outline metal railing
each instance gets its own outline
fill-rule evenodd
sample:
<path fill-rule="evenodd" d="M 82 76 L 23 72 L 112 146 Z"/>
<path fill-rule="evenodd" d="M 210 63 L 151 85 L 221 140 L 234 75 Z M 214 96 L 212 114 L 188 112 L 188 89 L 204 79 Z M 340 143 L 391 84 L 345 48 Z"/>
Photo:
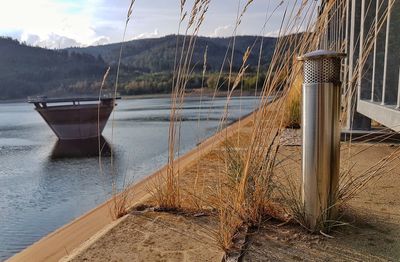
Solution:
<path fill-rule="evenodd" d="M 370 118 L 396 131 L 400 131 L 400 0 L 336 0 L 327 17 L 327 29 L 324 37 L 321 41 L 321 48 L 329 49 L 347 53 L 348 57 L 343 64 L 344 70 L 343 81 L 347 89 L 348 106 L 347 127 L 353 129 L 370 129 Z M 326 0 L 321 4 L 326 6 L 330 1 Z"/>

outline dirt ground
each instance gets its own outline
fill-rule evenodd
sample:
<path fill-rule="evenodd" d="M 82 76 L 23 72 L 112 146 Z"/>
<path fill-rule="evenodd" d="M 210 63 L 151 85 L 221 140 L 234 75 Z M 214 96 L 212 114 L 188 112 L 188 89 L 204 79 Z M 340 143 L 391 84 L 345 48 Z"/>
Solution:
<path fill-rule="evenodd" d="M 97 241 L 86 250 L 71 261 L 180 261 L 221 261 L 224 254 L 218 248 L 211 235 L 217 226 L 217 221 L 209 217 L 186 217 L 183 215 L 177 215 L 159 212 L 148 212 L 131 214 Z"/>
<path fill-rule="evenodd" d="M 364 216 L 358 215 L 356 220 L 353 220 L 351 226 L 339 229 L 335 232 L 331 233 L 332 238 L 328 238 L 321 235 L 310 235 L 296 225 L 290 225 L 280 226 L 276 222 L 270 221 L 263 223 L 261 227 L 250 234 L 246 251 L 243 257 L 243 261 L 398 261 L 400 256 L 399 224 L 394 224 L 383 221 L 371 221 L 371 216 Z"/>
<path fill-rule="evenodd" d="M 369 182 L 365 188 L 361 191 L 343 207 L 340 220 L 344 224 L 336 228 L 327 236 L 308 234 L 301 226 L 290 224 L 282 225 L 278 222 L 272 220 L 266 221 L 249 235 L 246 250 L 243 257 L 243 261 L 400 261 L 400 159 L 396 156 L 392 162 L 386 165 L 384 172 Z M 342 169 L 346 170 L 348 165 L 352 167 L 352 175 L 357 176 L 364 173 L 380 160 L 394 153 L 400 157 L 398 153 L 399 145 L 362 143 L 355 143 L 350 146 L 343 142 L 341 152 L 341 159 Z M 285 157 L 290 155 L 290 163 L 286 165 L 281 175 L 289 175 L 300 178 L 300 146 L 284 147 L 281 152 Z"/>
<path fill-rule="evenodd" d="M 242 259 L 244 261 L 400 261 L 400 159 L 395 157 L 393 161 L 385 167 L 385 173 L 370 181 L 368 185 L 343 207 L 343 214 L 340 220 L 344 223 L 327 236 L 309 234 L 299 225 L 292 223 L 282 224 L 282 222 L 271 219 L 263 222 L 260 227 L 250 230 Z M 218 247 L 215 236 L 218 226 L 215 216 L 199 216 L 149 212 L 131 214 L 123 221 L 78 255 L 71 261 L 221 261 L 223 253 Z M 181 185 L 186 206 L 205 208 L 210 208 L 207 203 L 211 202 L 213 187 L 219 179 L 214 173 L 222 147 L 218 147 L 189 168 L 181 175 Z M 362 174 L 381 159 L 398 152 L 400 145 L 361 143 L 347 144 L 343 143 L 341 151 L 341 165 L 344 170 L 351 168 L 351 174 L 355 177 Z M 288 143 L 280 148 L 278 160 L 281 166 L 277 171 L 277 179 L 284 179 L 289 176 L 299 182 L 301 171 L 301 149 L 297 138 L 295 143 Z M 246 144 L 250 130 L 248 127 L 241 127 L 240 144 Z M 193 200 L 196 194 L 205 195 L 199 200 Z"/>

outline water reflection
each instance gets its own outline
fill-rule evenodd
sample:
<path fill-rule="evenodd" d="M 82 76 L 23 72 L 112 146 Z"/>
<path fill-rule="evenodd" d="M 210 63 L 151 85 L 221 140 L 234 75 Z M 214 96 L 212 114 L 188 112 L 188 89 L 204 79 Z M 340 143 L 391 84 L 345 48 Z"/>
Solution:
<path fill-rule="evenodd" d="M 100 139 L 96 138 L 81 140 L 58 140 L 54 145 L 50 157 L 51 159 L 74 158 L 99 157 L 99 152 L 101 152 L 101 156 L 105 157 L 110 156 L 111 152 L 111 147 L 107 140 L 101 135 Z"/>

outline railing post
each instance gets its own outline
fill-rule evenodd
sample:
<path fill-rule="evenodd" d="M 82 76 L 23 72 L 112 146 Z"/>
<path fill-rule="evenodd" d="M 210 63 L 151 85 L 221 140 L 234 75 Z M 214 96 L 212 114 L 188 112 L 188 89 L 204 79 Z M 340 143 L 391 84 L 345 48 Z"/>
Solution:
<path fill-rule="evenodd" d="M 374 40 L 373 59 L 373 66 L 372 81 L 371 86 L 372 84 L 371 93 L 371 102 L 374 102 L 376 79 L 376 74 L 377 54 L 377 46 L 378 30 L 379 12 L 380 0 L 376 0 L 375 14 L 374 29 Z"/>
<path fill-rule="evenodd" d="M 307 224 L 312 231 L 324 230 L 325 222 L 334 216 L 337 190 L 338 186 L 340 153 L 340 110 L 341 88 L 340 78 L 341 72 L 341 59 L 346 55 L 331 51 L 319 50 L 306 54 L 298 59 L 304 62 L 304 75 L 302 109 L 303 142 L 302 161 L 302 198 Z"/>
<path fill-rule="evenodd" d="M 400 109 L 400 68 L 399 66 L 399 72 L 398 85 L 398 89 L 397 104 L 396 109 Z"/>
<path fill-rule="evenodd" d="M 361 22 L 361 12 L 362 0 L 355 0 L 350 2 L 349 7 L 351 9 L 349 13 L 349 44 L 347 52 L 348 52 L 348 78 L 345 83 L 347 88 L 346 103 L 347 112 L 346 121 L 346 127 L 349 131 L 352 130 L 369 130 L 371 127 L 371 120 L 367 117 L 357 112 L 357 101 L 358 96 L 357 92 L 358 90 L 357 85 L 358 81 L 357 80 L 359 75 L 357 75 L 357 61 L 362 58 L 359 55 L 359 50 L 361 43 L 357 36 L 361 34 L 360 29 L 365 26 Z"/>
<path fill-rule="evenodd" d="M 382 100 L 381 105 L 385 105 L 387 101 L 387 94 L 386 90 L 387 86 L 387 80 L 388 62 L 389 44 L 390 26 L 392 1 L 394 0 L 388 0 L 386 24 L 386 34 L 385 43 L 384 62 L 383 82 L 382 93 Z"/>

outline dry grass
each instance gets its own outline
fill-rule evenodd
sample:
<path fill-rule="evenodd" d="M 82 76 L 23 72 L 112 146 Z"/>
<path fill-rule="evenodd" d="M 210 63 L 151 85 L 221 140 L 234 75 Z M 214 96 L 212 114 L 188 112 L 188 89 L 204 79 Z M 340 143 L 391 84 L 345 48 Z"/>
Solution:
<path fill-rule="evenodd" d="M 300 128 L 301 124 L 301 107 L 302 87 L 303 79 L 302 75 L 299 74 L 295 79 L 293 83 L 293 85 L 288 92 L 288 93 L 284 110 L 285 110 L 284 115 L 283 125 L 287 128 L 293 128 L 297 129 Z"/>
<path fill-rule="evenodd" d="M 209 193 L 213 197 L 204 198 L 204 187 L 199 181 L 204 179 L 204 173 L 200 174 L 201 166 L 197 167 L 196 178 L 190 186 L 192 201 L 192 209 L 201 210 L 206 205 L 216 209 L 219 219 L 219 229 L 216 233 L 216 238 L 221 248 L 226 251 L 235 249 L 235 238 L 243 225 L 256 225 L 266 216 L 276 216 L 276 211 L 271 204 L 271 196 L 277 189 L 274 178 L 277 169 L 282 168 L 284 161 L 276 161 L 283 127 L 297 127 L 300 123 L 301 64 L 295 59 L 300 55 L 318 49 L 325 36 L 332 13 L 339 12 L 336 8 L 345 4 L 345 0 L 328 1 L 318 18 L 315 15 L 318 9 L 317 1 L 305 0 L 274 3 L 273 13 L 280 9 L 284 12 L 272 60 L 266 73 L 266 78 L 261 90 L 259 107 L 254 114 L 254 120 L 248 141 L 243 145 L 239 136 L 232 139 L 224 138 L 224 153 L 220 155 L 219 164 L 208 170 L 218 177 L 218 183 Z M 163 209 L 175 210 L 183 207 L 182 195 L 184 190 L 180 182 L 180 174 L 176 166 L 176 159 L 180 154 L 181 124 L 180 120 L 185 96 L 185 90 L 193 69 L 192 57 L 198 34 L 210 4 L 210 0 L 195 0 L 188 10 L 186 1 L 182 0 L 178 33 L 171 100 L 171 111 L 170 115 L 168 165 L 167 174 L 149 189 L 152 193 L 158 206 Z M 229 62 L 228 94 L 225 110 L 220 122 L 220 130 L 227 125 L 228 107 L 234 90 L 238 88 L 249 66 L 248 57 L 253 52 L 256 42 L 243 51 L 242 65 L 237 72 L 233 72 L 232 65 L 237 30 L 245 17 L 246 12 L 253 1 L 249 0 L 238 11 L 233 32 L 233 37 L 226 52 L 219 74 L 220 79 L 227 62 Z M 352 198 L 370 182 L 387 172 L 385 166 L 397 156 L 391 156 L 377 162 L 357 178 L 350 178 L 351 166 L 343 167 L 340 189 L 337 194 L 338 201 L 333 206 L 342 205 Z M 291 218 L 306 227 L 305 215 L 299 188 L 293 182 L 279 184 L 282 201 L 286 206 Z M 355 94 L 358 72 L 365 62 L 373 46 L 374 38 L 368 34 L 364 44 L 365 53 L 356 64 L 353 78 L 344 83 L 347 90 L 344 94 L 344 102 Z M 330 48 L 343 52 L 346 45 L 345 40 L 338 39 Z M 380 30 L 385 21 L 386 14 L 377 23 Z M 323 229 L 328 225 L 332 225 L 332 221 L 321 221 Z M 186 26 L 183 36 L 179 34 L 184 22 Z M 216 81 L 214 96 L 218 90 L 220 81 Z M 203 78 L 207 71 L 204 65 Z M 351 110 L 344 104 L 345 111 Z M 256 74 L 259 75 L 260 63 Z M 276 101 L 271 104 L 271 97 Z M 232 52 L 228 60 L 230 48 Z M 344 17 L 344 12 L 338 15 Z M 342 118 L 346 115 L 344 111 Z M 260 57 L 262 52 L 260 47 Z"/>
<path fill-rule="evenodd" d="M 279 38 L 271 64 L 267 74 L 267 78 L 262 88 L 260 105 L 255 115 L 249 142 L 246 146 L 241 147 L 239 137 L 238 142 L 224 141 L 224 152 L 221 156 L 220 167 L 214 172 L 218 172 L 219 182 L 215 194 L 216 198 L 213 205 L 218 211 L 220 225 L 217 240 L 223 250 L 228 251 L 235 247 L 234 239 L 242 225 L 258 225 L 264 216 L 268 216 L 275 213 L 270 204 L 271 194 L 274 188 L 273 179 L 283 120 L 283 116 L 280 110 L 285 104 L 288 93 L 300 72 L 300 67 L 292 64 L 293 58 L 297 56 L 295 50 L 301 53 L 312 47 L 309 42 L 316 42 L 315 38 L 309 38 L 309 34 L 305 34 L 301 37 L 291 35 Z M 255 45 L 246 49 L 241 68 L 236 75 L 235 80 L 231 81 L 234 75 L 231 70 L 229 76 L 230 92 L 227 98 L 227 105 L 230 101 L 232 92 L 239 84 L 242 76 L 248 67 L 247 60 Z M 299 11 L 296 5 L 291 6 L 287 5 L 286 9 L 289 19 L 282 22 L 281 34 L 286 35 L 288 31 L 293 32 L 294 25 L 290 21 L 298 22 L 300 15 L 295 16 Z M 240 24 L 247 9 L 251 2 L 249 0 L 238 17 L 234 31 L 233 46 L 237 28 Z M 281 92 L 281 98 L 274 103 L 275 110 L 270 110 L 270 104 L 269 97 L 277 95 L 277 91 Z M 225 127 L 228 111 L 227 106 L 220 125 Z M 299 7 L 304 10 L 305 5 Z"/>
<path fill-rule="evenodd" d="M 129 191 L 125 188 L 124 187 L 123 191 L 118 194 L 114 193 L 111 200 L 110 206 L 109 208 L 111 217 L 115 220 L 127 214 L 130 207 L 129 204 Z"/>
<path fill-rule="evenodd" d="M 111 217 L 115 220 L 127 214 L 128 210 L 128 192 L 127 187 L 124 186 L 123 190 L 119 194 L 117 187 L 117 179 L 116 174 L 112 171 L 112 179 L 111 183 L 112 193 L 111 203 L 109 206 L 109 210 Z M 109 66 L 104 75 L 101 85 L 99 94 L 98 109 L 98 152 L 99 170 L 101 175 L 104 176 L 103 166 L 102 159 L 103 150 L 103 146 L 101 142 L 101 137 L 99 124 L 100 122 L 100 111 L 102 92 L 104 86 L 110 70 Z"/>
<path fill-rule="evenodd" d="M 282 7 L 284 11 L 279 35 L 272 60 L 266 73 L 267 77 L 261 91 L 259 107 L 255 115 L 249 143 L 242 147 L 238 138 L 238 143 L 226 140 L 219 167 L 213 171 L 220 179 L 214 193 L 214 201 L 207 203 L 218 210 L 220 226 L 217 238 L 222 248 L 227 251 L 234 245 L 233 240 L 238 230 L 243 224 L 256 225 L 264 216 L 275 215 L 270 204 L 271 193 L 275 187 L 273 178 L 275 171 L 282 163 L 276 163 L 276 158 L 279 147 L 281 132 L 284 127 L 298 127 L 300 123 L 301 66 L 296 59 L 298 55 L 317 49 L 326 32 L 331 12 L 338 12 L 335 8 L 344 5 L 344 1 L 329 1 L 316 20 L 317 4 L 314 0 L 292 3 L 279 3 L 274 10 Z M 169 134 L 169 155 L 167 176 L 155 188 L 155 196 L 160 207 L 175 209 L 181 207 L 181 189 L 174 161 L 179 152 L 180 124 L 178 120 L 184 99 L 185 87 L 191 72 L 191 58 L 198 31 L 205 17 L 210 1 L 195 1 L 190 13 L 180 53 L 177 52 L 172 99 L 171 120 Z M 220 124 L 220 128 L 226 126 L 228 107 L 233 92 L 239 85 L 248 67 L 247 60 L 255 45 L 245 49 L 241 67 L 236 74 L 232 69 L 232 53 L 230 59 L 227 102 L 225 111 Z M 306 226 L 299 189 L 290 184 L 285 187 L 286 203 L 292 218 Z M 371 179 L 360 178 L 355 181 L 348 181 L 343 174 L 341 187 L 338 197 L 342 204 L 344 199 L 351 197 Z M 200 174 L 197 174 L 192 189 L 193 202 L 194 209 L 201 209 L 204 202 L 202 198 L 203 191 L 197 193 Z M 238 11 L 230 47 L 234 47 L 236 33 L 252 1 L 247 1 L 242 10 Z M 181 7 L 181 24 L 186 18 L 185 1 Z M 279 96 L 274 104 L 275 110 L 270 110 L 270 98 Z M 338 43 L 333 47 L 343 52 L 344 44 Z M 228 49 L 220 71 L 220 77 L 228 55 Z M 377 166 L 380 171 L 386 162 L 382 161 Z M 215 93 L 219 88 L 218 84 L 220 81 L 216 81 Z M 377 172 L 368 171 L 368 177 Z M 350 80 L 350 84 L 355 82 L 356 78 Z M 352 93 L 344 93 L 346 98 Z M 366 59 L 360 59 L 361 64 Z M 374 39 L 368 39 L 369 43 Z M 188 34 L 190 28 L 192 32 Z"/>
<path fill-rule="evenodd" d="M 230 207 L 222 207 L 224 204 L 221 203 L 220 207 L 218 211 L 219 227 L 217 232 L 215 232 L 214 237 L 220 249 L 227 253 L 234 252 L 241 248 L 236 247 L 235 239 L 238 235 L 239 229 L 242 226 L 243 222 L 236 212 Z"/>
<path fill-rule="evenodd" d="M 186 1 L 181 1 L 181 20 L 180 18 L 176 50 L 176 56 L 174 68 L 174 73 L 171 100 L 170 122 L 168 140 L 169 145 L 167 174 L 153 192 L 159 207 L 165 209 L 179 209 L 181 206 L 181 197 L 179 181 L 179 173 L 177 170 L 175 160 L 180 154 L 179 150 L 181 131 L 181 123 L 180 121 L 182 108 L 184 101 L 186 86 L 190 78 L 192 71 L 192 58 L 197 38 L 199 31 L 209 7 L 210 0 L 195 0 L 187 18 Z M 178 49 L 179 37 L 179 32 L 181 24 L 187 20 L 185 32 L 182 42 L 182 46 Z"/>
<path fill-rule="evenodd" d="M 128 200 L 129 195 L 128 192 L 128 187 L 130 187 L 130 183 L 125 183 L 126 178 L 124 173 L 123 177 L 124 181 L 121 191 L 117 186 L 118 182 L 117 179 L 116 169 L 114 165 L 114 151 L 111 143 L 110 162 L 111 172 L 110 170 L 111 180 L 111 201 L 109 207 L 110 214 L 113 219 L 117 219 L 121 217 L 127 213 L 129 208 L 130 208 Z M 117 98 L 118 90 L 119 78 L 121 61 L 123 49 L 125 42 L 127 27 L 132 15 L 135 0 L 131 0 L 128 9 L 126 16 L 124 31 L 123 36 L 121 43 L 117 66 L 116 78 L 114 88 L 114 95 L 113 108 L 116 105 L 115 100 Z M 102 161 L 102 152 L 103 148 L 101 144 L 101 139 L 99 127 L 100 119 L 100 99 L 102 95 L 103 88 L 110 71 L 110 66 L 106 72 L 103 78 L 100 89 L 99 94 L 98 121 L 98 142 L 99 160 L 99 164 L 100 174 L 104 177 L 104 173 Z M 114 139 L 114 124 L 115 126 L 114 109 L 112 115 L 112 124 L 111 141 L 112 143 Z"/>
<path fill-rule="evenodd" d="M 281 36 L 278 40 L 262 91 L 260 105 L 255 115 L 255 121 L 250 142 L 246 147 L 239 150 L 233 145 L 228 145 L 222 163 L 225 167 L 221 173 L 226 176 L 231 183 L 225 184 L 221 183 L 220 190 L 220 198 L 224 199 L 223 204 L 219 207 L 221 228 L 224 232 L 219 232 L 225 243 L 224 249 L 229 249 L 230 243 L 226 237 L 235 235 L 231 233 L 240 227 L 241 223 L 229 223 L 239 217 L 242 223 L 256 224 L 262 216 L 271 215 L 275 210 L 266 209 L 274 185 L 270 182 L 275 170 L 280 165 L 275 163 L 276 153 L 279 146 L 279 142 L 282 126 L 297 126 L 300 122 L 301 67 L 296 60 L 298 55 L 317 49 L 320 41 L 324 37 L 331 14 L 338 6 L 343 5 L 344 1 L 329 1 L 317 20 L 313 20 L 313 15 L 316 11 L 316 7 L 304 0 L 302 5 L 287 5 L 281 28 Z M 388 161 L 382 159 L 354 181 L 347 180 L 345 175 L 341 175 L 341 188 L 338 193 L 337 201 L 324 212 L 343 204 L 363 188 L 374 177 L 378 177 L 377 173 L 383 174 L 388 172 L 384 168 Z M 292 218 L 302 225 L 307 226 L 299 188 L 289 184 L 285 188 L 286 200 Z M 336 218 L 322 216 L 320 222 L 322 231 L 342 223 Z M 276 102 L 277 111 L 267 110 L 270 106 L 267 98 L 272 96 L 279 90 L 281 99 Z M 247 68 L 246 61 L 246 56 L 243 57 L 244 64 L 239 71 L 238 75 Z M 286 33 L 296 33 L 305 28 L 307 33 L 299 35 Z M 338 51 L 342 51 L 344 45 L 337 44 Z M 279 113 L 282 109 L 287 112 L 285 116 Z M 278 125 L 271 128 L 271 123 L 275 123 Z M 367 48 L 365 55 L 366 58 L 369 53 Z M 234 229 L 225 226 L 230 224 Z M 359 62 L 365 61 L 364 56 Z M 245 52 L 251 52 L 252 47 Z M 346 174 L 345 170 L 342 174 Z"/>

